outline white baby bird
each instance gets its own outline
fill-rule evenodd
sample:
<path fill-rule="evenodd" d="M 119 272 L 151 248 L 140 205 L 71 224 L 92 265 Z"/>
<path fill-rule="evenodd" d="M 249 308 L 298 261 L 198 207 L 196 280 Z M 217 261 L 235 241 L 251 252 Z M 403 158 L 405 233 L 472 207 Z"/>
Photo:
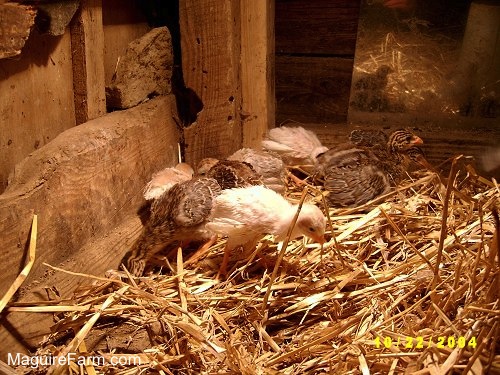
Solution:
<path fill-rule="evenodd" d="M 298 205 L 292 204 L 279 194 L 263 186 L 249 186 L 251 187 L 224 190 L 215 200 L 213 209 L 206 227 L 215 233 L 228 237 L 219 274 L 225 275 L 227 266 L 231 251 L 240 245 L 246 250 L 252 249 L 261 238 L 267 234 L 275 235 L 277 242 L 285 239 L 290 226 L 297 212 Z M 326 218 L 318 207 L 311 204 L 304 204 L 289 238 L 293 239 L 302 236 L 306 236 L 321 244 L 325 242 L 324 236 L 326 225 Z"/>

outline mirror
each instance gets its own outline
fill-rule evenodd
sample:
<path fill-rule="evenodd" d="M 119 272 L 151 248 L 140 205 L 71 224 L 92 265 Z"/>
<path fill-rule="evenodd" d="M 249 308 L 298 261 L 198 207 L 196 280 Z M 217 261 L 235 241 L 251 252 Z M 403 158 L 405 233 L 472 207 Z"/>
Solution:
<path fill-rule="evenodd" d="M 348 116 L 349 123 L 375 123 L 395 117 L 406 124 L 416 123 L 416 119 L 439 119 L 445 123 L 467 118 L 474 122 L 497 118 L 500 114 L 500 1 L 440 0 L 362 0 Z"/>

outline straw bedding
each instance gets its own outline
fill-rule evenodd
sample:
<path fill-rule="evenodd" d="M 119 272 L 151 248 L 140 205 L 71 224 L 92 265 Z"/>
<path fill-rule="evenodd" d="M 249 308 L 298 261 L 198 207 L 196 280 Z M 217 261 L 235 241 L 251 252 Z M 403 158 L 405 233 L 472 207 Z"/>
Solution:
<path fill-rule="evenodd" d="M 230 374 L 391 374 L 500 373 L 499 332 L 499 262 L 493 210 L 500 200 L 500 191 L 496 183 L 477 176 L 471 168 L 456 159 L 450 175 L 455 191 L 432 172 L 414 172 L 395 192 L 357 209 L 330 209 L 327 236 L 330 240 L 322 247 L 302 241 L 290 241 L 281 248 L 264 237 L 253 254 L 240 254 L 232 259 L 232 272 L 226 281 L 214 281 L 225 243 L 222 238 L 203 254 L 190 255 L 179 251 L 172 257 L 157 259 L 163 266 L 163 273 L 132 280 L 116 270 L 103 278 L 89 276 L 88 286 L 77 290 L 72 301 L 59 304 L 53 333 L 41 343 L 38 355 L 66 355 L 71 352 L 81 356 L 100 356 L 106 363 L 71 364 L 69 371 L 74 373 L 137 374 Z M 303 189 L 291 184 L 287 193 L 291 200 L 316 200 L 324 208 L 320 189 L 309 187 L 304 194 Z M 112 355 L 141 360 L 139 365 L 110 365 Z M 67 368 L 55 366 L 28 370 L 34 373 L 66 373 Z"/>

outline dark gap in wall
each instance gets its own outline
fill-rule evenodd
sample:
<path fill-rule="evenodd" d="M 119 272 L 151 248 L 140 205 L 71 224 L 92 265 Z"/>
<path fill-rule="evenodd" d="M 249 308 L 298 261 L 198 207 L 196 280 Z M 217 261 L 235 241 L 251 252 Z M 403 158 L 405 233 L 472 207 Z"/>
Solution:
<path fill-rule="evenodd" d="M 182 66 L 181 39 L 179 17 L 179 0 L 161 1 L 163 0 L 147 0 L 139 2 L 141 6 L 150 26 L 155 27 L 167 26 L 171 34 L 172 40 L 174 63 L 171 82 L 172 88 L 172 92 L 176 98 L 176 105 L 180 123 L 177 124 L 180 132 L 180 138 L 181 156 L 184 157 L 185 144 L 184 139 L 183 129 L 189 126 L 197 120 L 197 116 L 204 106 L 200 96 L 191 88 L 186 86 L 183 75 Z"/>

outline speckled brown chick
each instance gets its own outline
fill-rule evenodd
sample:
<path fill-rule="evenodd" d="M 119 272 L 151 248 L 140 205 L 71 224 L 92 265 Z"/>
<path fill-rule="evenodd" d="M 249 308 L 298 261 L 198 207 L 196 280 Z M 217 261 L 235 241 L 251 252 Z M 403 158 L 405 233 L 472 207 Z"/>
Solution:
<path fill-rule="evenodd" d="M 286 170 L 283 161 L 280 156 L 272 152 L 261 150 L 257 150 L 250 148 L 242 148 L 235 152 L 226 159 L 249 163 L 260 176 L 262 181 L 265 186 L 281 194 L 285 193 Z"/>
<path fill-rule="evenodd" d="M 244 162 L 229 160 L 221 160 L 216 163 L 206 172 L 205 176 L 215 179 L 223 190 L 227 189 L 259 185 L 263 185 L 261 177 L 254 169 L 251 164 Z"/>
<path fill-rule="evenodd" d="M 332 206 L 355 207 L 363 204 L 389 191 L 391 187 L 398 183 L 403 176 L 408 167 L 409 157 L 405 154 L 406 150 L 416 144 L 421 144 L 422 140 L 417 136 L 406 130 L 398 130 L 391 134 L 385 147 L 366 147 L 345 145 L 328 151 L 318 156 L 317 160 L 316 169 L 320 177 L 324 178 L 324 187 L 327 192 L 327 201 Z"/>
<path fill-rule="evenodd" d="M 349 139 L 352 144 L 356 146 L 371 147 L 380 146 L 384 146 L 388 143 L 388 138 L 387 134 L 380 130 L 356 129 L 352 130 L 349 136 Z"/>
<path fill-rule="evenodd" d="M 146 264 L 151 257 L 169 245 L 186 240 L 204 241 L 211 238 L 213 234 L 204 227 L 211 212 L 214 200 L 221 192 L 221 188 L 215 179 L 202 177 L 178 183 L 172 187 L 162 195 L 153 201 L 149 219 L 144 226 L 141 234 L 122 261 L 128 270 L 135 276 L 141 276 L 145 269 Z"/>

